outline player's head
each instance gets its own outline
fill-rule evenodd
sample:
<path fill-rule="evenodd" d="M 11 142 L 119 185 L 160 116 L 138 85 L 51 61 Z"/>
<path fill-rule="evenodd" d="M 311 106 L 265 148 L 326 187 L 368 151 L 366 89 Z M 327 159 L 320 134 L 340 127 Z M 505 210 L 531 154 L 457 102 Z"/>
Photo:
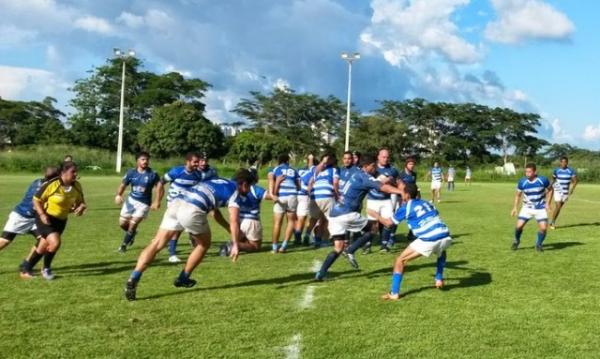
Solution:
<path fill-rule="evenodd" d="M 63 162 L 72 162 L 73 160 L 73 159 L 72 155 L 68 154 L 67 153 L 64 157 Z"/>
<path fill-rule="evenodd" d="M 207 154 L 204 152 L 203 152 L 199 154 L 199 161 L 198 168 L 201 170 L 205 170 L 209 167 Z"/>
<path fill-rule="evenodd" d="M 406 183 L 403 188 L 403 192 L 402 197 L 404 201 L 408 201 L 408 200 L 417 198 L 418 196 L 418 187 L 413 183 Z"/>
<path fill-rule="evenodd" d="M 344 167 L 349 167 L 353 165 L 353 156 L 352 152 L 348 151 L 345 151 L 342 158 L 342 162 Z"/>
<path fill-rule="evenodd" d="M 413 170 L 416 164 L 416 159 L 413 157 L 407 157 L 405 163 L 405 168 L 410 171 L 414 171 Z"/>
<path fill-rule="evenodd" d="M 360 167 L 366 172 L 370 174 L 374 174 L 376 171 L 376 165 L 377 161 L 375 157 L 371 155 L 365 155 L 360 158 L 359 167 Z"/>
<path fill-rule="evenodd" d="M 60 173 L 59 172 L 59 168 L 55 166 L 49 166 L 45 168 L 44 175 L 44 181 L 50 180 L 50 179 L 58 177 Z"/>
<path fill-rule="evenodd" d="M 433 167 L 437 168 L 438 166 L 439 168 L 439 162 L 435 161 L 437 162 L 434 162 Z"/>
<path fill-rule="evenodd" d="M 78 173 L 78 168 L 75 162 L 70 161 L 68 162 L 63 162 L 60 169 L 60 175 L 61 179 L 66 185 L 70 185 L 76 181 Z"/>
<path fill-rule="evenodd" d="M 528 163 L 525 168 L 525 175 L 530 179 L 532 179 L 536 177 L 537 173 L 537 168 L 535 163 Z"/>
<path fill-rule="evenodd" d="M 285 164 L 289 163 L 289 155 L 287 153 L 283 153 L 278 156 L 278 164 Z"/>
<path fill-rule="evenodd" d="M 258 171 L 256 167 L 253 166 L 248 169 L 248 170 L 251 174 L 253 177 L 252 184 L 254 184 L 258 183 L 259 178 Z"/>
<path fill-rule="evenodd" d="M 560 159 L 560 167 L 564 169 L 568 166 L 569 161 L 567 156 L 561 156 Z"/>
<path fill-rule="evenodd" d="M 239 169 L 236 173 L 235 177 L 234 177 L 237 184 L 237 189 L 238 193 L 244 195 L 250 192 L 252 184 L 254 183 L 254 176 L 249 170 L 245 169 Z"/>
<path fill-rule="evenodd" d="M 357 151 L 355 151 L 352 153 L 353 159 L 353 164 L 356 166 L 360 166 L 361 153 Z"/>
<path fill-rule="evenodd" d="M 185 160 L 185 164 L 186 170 L 191 171 L 197 170 L 199 166 L 200 155 L 198 153 L 194 152 L 190 152 L 186 154 Z"/>
<path fill-rule="evenodd" d="M 150 155 L 148 152 L 142 151 L 143 152 L 139 152 L 136 156 L 136 163 L 138 168 L 142 169 L 146 169 L 149 165 Z"/>
<path fill-rule="evenodd" d="M 314 155 L 311 153 L 309 153 L 306 158 L 306 163 L 308 167 L 310 167 L 314 165 Z"/>
<path fill-rule="evenodd" d="M 325 162 L 327 166 L 331 166 L 335 165 L 336 161 L 335 155 L 329 152 L 325 152 L 321 157 L 321 162 L 325 161 L 327 162 Z"/>
<path fill-rule="evenodd" d="M 382 148 L 378 150 L 377 155 L 377 164 L 381 166 L 385 166 L 389 164 L 390 162 L 390 153 L 388 149 L 386 148 Z"/>

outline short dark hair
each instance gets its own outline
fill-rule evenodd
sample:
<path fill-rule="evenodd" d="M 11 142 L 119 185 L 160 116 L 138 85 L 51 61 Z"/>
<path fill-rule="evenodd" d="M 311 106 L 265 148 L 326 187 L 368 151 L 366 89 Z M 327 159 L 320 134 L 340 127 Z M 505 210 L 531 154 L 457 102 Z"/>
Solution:
<path fill-rule="evenodd" d="M 185 157 L 186 162 L 187 161 L 191 161 L 194 157 L 199 158 L 200 158 L 200 155 L 196 152 L 188 152 Z"/>
<path fill-rule="evenodd" d="M 350 151 L 345 151 L 343 154 L 343 156 L 347 155 L 347 154 L 351 156 L 353 156 L 353 153 Z"/>
<path fill-rule="evenodd" d="M 376 162 L 376 158 L 372 155 L 368 155 L 368 154 L 361 157 L 360 158 L 359 163 L 360 167 L 364 167 L 372 164 Z"/>
<path fill-rule="evenodd" d="M 65 163 L 64 161 L 60 167 L 60 173 L 63 173 L 73 168 L 77 169 L 77 167 L 78 167 L 76 163 L 72 161 L 66 161 Z"/>
<path fill-rule="evenodd" d="M 560 161 L 564 160 L 568 162 L 568 160 L 569 160 L 567 156 L 564 155 L 560 157 Z"/>
<path fill-rule="evenodd" d="M 380 147 L 377 151 L 377 155 L 379 155 L 381 151 L 388 151 L 388 153 L 392 152 L 388 149 L 390 148 L 384 147 Z"/>
<path fill-rule="evenodd" d="M 358 151 L 353 151 L 352 154 L 354 156 L 360 157 L 362 156 L 360 152 Z"/>
<path fill-rule="evenodd" d="M 150 154 L 148 152 L 144 151 L 141 151 L 136 154 L 136 160 L 140 158 L 141 157 L 143 157 L 150 158 Z"/>
<path fill-rule="evenodd" d="M 236 172 L 236 173 L 234 178 L 238 185 L 244 183 L 246 183 L 250 185 L 254 183 L 254 180 L 255 176 L 249 170 L 242 168 Z"/>
<path fill-rule="evenodd" d="M 405 159 L 405 163 L 407 164 L 413 162 L 411 163 L 416 163 L 416 158 L 412 156 L 410 156 Z"/>
<path fill-rule="evenodd" d="M 413 183 L 406 183 L 404 186 L 404 191 L 409 195 L 411 199 L 417 198 L 419 191 L 417 185 Z"/>
<path fill-rule="evenodd" d="M 259 179 L 258 176 L 258 170 L 254 167 L 250 167 L 248 170 L 252 176 L 253 177 L 252 184 L 253 184 L 257 183 Z"/>
<path fill-rule="evenodd" d="M 525 167 L 527 170 L 527 168 L 532 169 L 535 171 L 537 170 L 537 167 L 535 163 L 531 162 L 529 163 L 527 163 Z"/>
<path fill-rule="evenodd" d="M 283 153 L 278 156 L 278 162 L 279 164 L 284 163 L 288 163 L 289 161 L 289 155 L 287 153 Z"/>

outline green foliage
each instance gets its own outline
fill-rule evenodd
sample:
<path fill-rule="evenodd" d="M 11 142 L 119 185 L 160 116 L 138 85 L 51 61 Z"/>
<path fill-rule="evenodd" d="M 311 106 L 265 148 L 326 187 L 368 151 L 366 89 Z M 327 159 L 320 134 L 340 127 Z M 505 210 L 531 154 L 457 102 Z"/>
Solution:
<path fill-rule="evenodd" d="M 206 152 L 209 157 L 219 157 L 223 154 L 224 136 L 219 127 L 213 124 L 203 116 L 202 112 L 192 104 L 177 101 L 171 104 L 156 108 L 151 119 L 141 130 L 139 134 L 139 142 L 141 147 L 159 157 L 165 157 L 179 155 L 192 151 Z"/>
<path fill-rule="evenodd" d="M 410 143 L 408 138 L 406 126 L 402 123 L 388 117 L 380 116 L 365 116 L 360 119 L 355 127 L 351 128 L 351 147 L 358 150 L 363 153 L 374 153 L 379 149 L 383 147 L 387 148 L 397 157 L 403 155 L 410 154 L 409 145 Z"/>
<path fill-rule="evenodd" d="M 272 160 L 276 159 L 279 154 L 284 153 L 289 153 L 292 148 L 291 142 L 285 139 L 282 139 L 271 133 L 258 132 L 254 130 L 244 131 L 236 136 L 234 141 L 230 149 L 229 156 L 250 165 L 257 162 L 260 166 Z"/>

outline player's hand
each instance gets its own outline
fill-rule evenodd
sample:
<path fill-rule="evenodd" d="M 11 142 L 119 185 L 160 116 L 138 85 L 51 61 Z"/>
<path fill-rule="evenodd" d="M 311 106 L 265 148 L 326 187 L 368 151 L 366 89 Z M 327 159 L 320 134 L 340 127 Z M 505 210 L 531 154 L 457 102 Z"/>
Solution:
<path fill-rule="evenodd" d="M 513 208 L 511 212 L 511 217 L 515 217 L 517 214 L 517 209 L 515 208 Z"/>
<path fill-rule="evenodd" d="M 116 195 L 114 200 L 115 202 L 115 204 L 120 205 L 123 203 L 123 199 L 121 195 Z"/>
<path fill-rule="evenodd" d="M 74 214 L 77 216 L 79 216 L 83 215 L 86 209 L 87 208 L 85 204 L 81 204 L 74 210 Z"/>
<path fill-rule="evenodd" d="M 233 243 L 233 244 L 230 251 L 230 257 L 233 262 L 236 262 L 238 258 L 239 254 L 239 249 L 237 244 L 235 243 Z"/>
<path fill-rule="evenodd" d="M 154 202 L 153 204 L 152 202 L 151 209 L 154 210 L 159 210 L 161 205 L 160 202 Z"/>
<path fill-rule="evenodd" d="M 273 202 L 278 202 L 279 200 L 278 196 L 276 195 L 272 195 L 272 198 Z"/>
<path fill-rule="evenodd" d="M 371 209 L 368 209 L 367 211 L 368 215 L 377 220 L 379 219 L 379 215 L 378 212 L 375 211 Z"/>
<path fill-rule="evenodd" d="M 42 214 L 41 216 L 40 214 L 40 219 L 42 222 L 43 223 L 47 225 L 50 225 L 50 221 L 48 215 L 44 214 Z"/>

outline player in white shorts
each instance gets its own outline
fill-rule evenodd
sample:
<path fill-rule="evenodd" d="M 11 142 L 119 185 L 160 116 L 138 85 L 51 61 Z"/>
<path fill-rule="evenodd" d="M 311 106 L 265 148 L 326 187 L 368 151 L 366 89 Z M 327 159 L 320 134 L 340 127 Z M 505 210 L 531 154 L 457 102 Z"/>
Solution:
<path fill-rule="evenodd" d="M 338 195 L 339 177 L 339 171 L 336 165 L 336 159 L 333 154 L 327 153 L 322 156 L 320 162 L 314 169 L 312 173 L 312 182 L 311 186 L 312 190 L 310 194 L 311 199 L 310 204 L 310 219 L 309 228 L 314 228 L 314 244 L 315 248 L 319 248 L 323 240 L 328 238 L 328 234 L 327 227 L 329 214 L 334 205 Z"/>
<path fill-rule="evenodd" d="M 278 157 L 279 164 L 272 170 L 268 173 L 269 187 L 269 192 L 274 200 L 273 215 L 272 249 L 273 253 L 284 253 L 287 249 L 288 242 L 293 235 L 295 228 L 297 203 L 297 195 L 300 188 L 300 182 L 298 174 L 296 170 L 289 166 L 289 155 L 283 154 Z M 282 243 L 280 248 L 278 243 L 284 216 L 287 218 L 287 224 Z M 276 179 L 284 175 L 284 179 L 277 186 Z"/>
<path fill-rule="evenodd" d="M 301 188 L 298 192 L 297 199 L 297 205 L 296 214 L 297 218 L 294 231 L 294 245 L 298 245 L 302 244 L 306 246 L 309 245 L 310 236 L 310 232 L 312 232 L 312 228 L 306 228 L 306 233 L 303 240 L 302 235 L 305 229 L 306 221 L 310 214 L 310 198 L 309 196 L 312 189 L 312 171 L 314 167 L 314 156 L 310 154 L 306 158 L 307 166 L 304 168 L 298 170 L 298 174 Z"/>
<path fill-rule="evenodd" d="M 537 176 L 536 165 L 532 163 L 528 163 L 525 169 L 525 177 L 519 180 L 511 214 L 514 218 L 519 213 L 515 231 L 515 236 L 511 249 L 517 250 L 519 246 L 523 229 L 525 225 L 530 219 L 535 218 L 538 224 L 538 230 L 537 239 L 535 247 L 538 252 L 543 252 L 542 246 L 546 236 L 547 224 L 548 219 L 546 211 L 546 201 L 550 201 L 552 194 L 552 187 L 549 181 L 545 176 Z M 519 203 L 522 201 L 522 207 L 520 212 L 517 211 Z"/>
<path fill-rule="evenodd" d="M 577 185 L 578 181 L 575 169 L 568 166 L 569 162 L 567 156 L 562 156 L 560 159 L 560 166 L 553 171 L 552 182 L 551 181 L 554 191 L 554 201 L 556 206 L 554 209 L 550 223 L 550 228 L 555 229 L 556 227 L 556 221 L 560 213 L 570 196 L 572 196 Z"/>
<path fill-rule="evenodd" d="M 431 192 L 432 196 L 431 203 L 437 200 L 438 204 L 441 200 L 441 190 L 442 184 L 444 177 L 443 171 L 438 162 L 435 162 L 428 174 L 428 177 L 431 178 Z"/>

